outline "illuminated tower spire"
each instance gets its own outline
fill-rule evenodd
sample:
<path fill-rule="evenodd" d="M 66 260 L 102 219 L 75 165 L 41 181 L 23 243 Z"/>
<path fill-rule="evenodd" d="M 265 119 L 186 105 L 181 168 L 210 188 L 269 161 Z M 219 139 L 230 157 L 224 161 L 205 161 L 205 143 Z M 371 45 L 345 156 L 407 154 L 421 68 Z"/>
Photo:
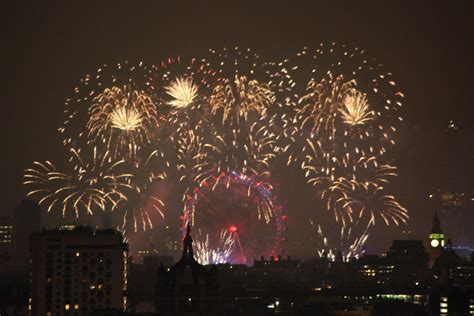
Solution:
<path fill-rule="evenodd" d="M 439 220 L 438 216 L 436 211 L 434 217 L 431 231 L 429 235 L 429 250 L 430 256 L 429 267 L 431 268 L 438 257 L 440 256 L 445 245 L 445 237 L 441 228 L 440 220 Z"/>

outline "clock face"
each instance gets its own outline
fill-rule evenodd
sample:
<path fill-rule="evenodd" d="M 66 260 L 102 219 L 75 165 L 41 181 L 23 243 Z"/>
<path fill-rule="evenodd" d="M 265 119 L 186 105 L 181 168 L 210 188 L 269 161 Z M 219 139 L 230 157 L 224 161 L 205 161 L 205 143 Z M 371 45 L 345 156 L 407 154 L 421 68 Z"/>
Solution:
<path fill-rule="evenodd" d="M 431 239 L 431 246 L 435 248 L 439 246 L 439 241 L 437 239 L 433 239 L 432 241 Z"/>

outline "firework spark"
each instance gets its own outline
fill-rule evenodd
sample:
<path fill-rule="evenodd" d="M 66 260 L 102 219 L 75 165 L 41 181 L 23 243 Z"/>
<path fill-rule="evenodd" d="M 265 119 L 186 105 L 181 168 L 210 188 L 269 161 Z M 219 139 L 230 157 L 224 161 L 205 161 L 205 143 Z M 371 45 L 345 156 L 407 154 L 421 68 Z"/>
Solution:
<path fill-rule="evenodd" d="M 187 107 L 192 103 L 193 103 L 197 96 L 198 88 L 193 82 L 191 78 L 183 78 L 179 77 L 169 85 L 169 86 L 165 88 L 167 94 L 173 98 L 168 104 L 174 107 L 179 108 L 183 108 Z"/>

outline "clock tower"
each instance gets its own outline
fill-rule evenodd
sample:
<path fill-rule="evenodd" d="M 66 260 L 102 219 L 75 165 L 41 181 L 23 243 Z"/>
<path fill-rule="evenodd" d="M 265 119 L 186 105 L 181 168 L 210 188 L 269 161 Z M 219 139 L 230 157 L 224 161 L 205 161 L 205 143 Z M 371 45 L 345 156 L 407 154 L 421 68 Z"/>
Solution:
<path fill-rule="evenodd" d="M 445 245 L 446 241 L 445 236 L 441 229 L 440 221 L 436 212 L 434 217 L 431 231 L 429 235 L 429 245 L 428 245 L 430 257 L 429 264 L 430 269 L 436 260 L 441 254 Z"/>

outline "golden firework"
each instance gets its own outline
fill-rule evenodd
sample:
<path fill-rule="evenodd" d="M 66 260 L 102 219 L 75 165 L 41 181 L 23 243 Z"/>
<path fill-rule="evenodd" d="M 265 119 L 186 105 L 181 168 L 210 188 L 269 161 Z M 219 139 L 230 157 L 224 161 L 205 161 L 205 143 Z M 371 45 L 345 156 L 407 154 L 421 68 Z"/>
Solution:
<path fill-rule="evenodd" d="M 89 138 L 96 143 L 100 142 L 106 145 L 107 150 L 111 152 L 112 156 L 119 159 L 126 158 L 134 159 L 136 153 L 142 145 L 149 143 L 153 138 L 153 131 L 158 125 L 158 117 L 157 109 L 150 96 L 142 91 L 136 90 L 129 86 L 107 88 L 94 98 L 89 110 L 90 114 L 89 120 L 87 124 Z"/>
<path fill-rule="evenodd" d="M 194 102 L 197 96 L 198 88 L 193 82 L 192 78 L 188 77 L 189 78 L 183 78 L 179 77 L 169 85 L 169 86 L 165 88 L 167 94 L 173 98 L 167 103 L 170 105 L 177 108 L 183 108 L 187 107 Z"/>
<path fill-rule="evenodd" d="M 254 113 L 259 116 L 265 116 L 268 107 L 274 103 L 275 97 L 269 86 L 266 84 L 261 83 L 256 80 L 249 80 L 244 76 L 240 76 L 236 75 L 233 81 L 225 79 L 215 87 L 210 99 L 211 110 L 213 114 L 217 114 L 218 111 L 222 110 L 222 124 L 231 118 L 235 118 L 239 122 L 242 117 L 247 120 L 250 113 Z"/>

